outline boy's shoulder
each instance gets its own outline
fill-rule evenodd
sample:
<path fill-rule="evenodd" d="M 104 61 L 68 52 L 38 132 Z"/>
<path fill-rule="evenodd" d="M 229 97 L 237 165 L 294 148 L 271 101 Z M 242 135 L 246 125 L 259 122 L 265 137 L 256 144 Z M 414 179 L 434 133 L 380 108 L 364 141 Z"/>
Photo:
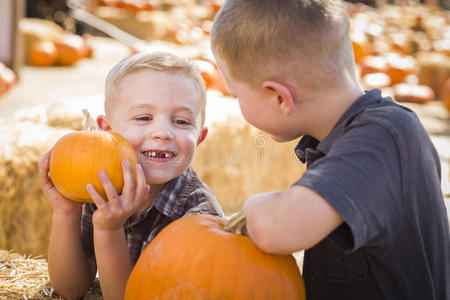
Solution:
<path fill-rule="evenodd" d="M 184 204 L 183 215 L 194 214 L 211 214 L 220 216 L 224 216 L 222 210 L 217 200 L 215 195 L 209 187 L 204 183 L 200 179 L 197 174 L 191 166 L 183 174 L 185 178 L 184 184 L 177 197 L 179 202 L 180 206 Z"/>
<path fill-rule="evenodd" d="M 347 126 L 355 127 L 370 128 L 363 125 L 373 125 L 382 127 L 397 139 L 407 138 L 415 136 L 419 138 L 428 136 L 416 113 L 410 109 L 397 103 L 390 97 L 381 97 L 380 93 L 380 100 L 369 104 L 356 114 L 354 117 L 347 120 Z"/>

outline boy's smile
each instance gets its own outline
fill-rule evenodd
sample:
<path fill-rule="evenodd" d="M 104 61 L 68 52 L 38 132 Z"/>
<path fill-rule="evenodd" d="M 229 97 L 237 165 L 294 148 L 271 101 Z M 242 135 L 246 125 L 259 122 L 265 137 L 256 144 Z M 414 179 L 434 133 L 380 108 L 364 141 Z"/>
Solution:
<path fill-rule="evenodd" d="M 188 168 L 192 160 L 197 145 L 201 142 L 204 130 L 201 123 L 201 105 L 200 94 L 192 80 L 180 75 L 165 71 L 141 70 L 124 77 L 115 88 L 112 114 L 105 117 L 108 129 L 122 134 L 133 146 L 137 154 L 139 162 L 143 168 L 148 184 L 163 184 L 180 175 Z"/>

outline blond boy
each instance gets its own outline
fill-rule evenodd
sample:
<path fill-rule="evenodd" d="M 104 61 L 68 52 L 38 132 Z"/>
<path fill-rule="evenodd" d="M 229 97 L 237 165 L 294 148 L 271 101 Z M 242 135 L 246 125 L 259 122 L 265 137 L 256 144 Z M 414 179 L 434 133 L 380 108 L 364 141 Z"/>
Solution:
<path fill-rule="evenodd" d="M 53 209 L 53 217 L 49 251 L 49 271 L 52 285 L 57 293 L 66 298 L 78 298 L 85 294 L 92 285 L 97 269 L 104 299 L 123 299 L 127 279 L 142 250 L 169 223 L 185 215 L 202 213 L 222 216 L 222 211 L 210 189 L 200 181 L 190 165 L 196 148 L 206 137 L 207 129 L 204 125 L 206 93 L 204 83 L 196 69 L 183 59 L 168 53 L 141 53 L 124 59 L 111 70 L 106 80 L 105 93 L 105 114 L 98 117 L 97 122 L 102 130 L 118 132 L 130 142 L 136 151 L 139 163 L 136 167 L 136 185 L 128 161 L 124 160 L 122 164 L 124 183 L 122 194 L 118 194 L 103 170 L 98 175 L 109 199 L 103 199 L 91 184 L 86 187 L 95 204 L 80 204 L 63 197 L 56 189 L 47 175 L 51 150 L 42 158 L 40 164 L 41 186 Z"/>
<path fill-rule="evenodd" d="M 342 2 L 334 0 L 227 0 L 214 21 L 211 38 L 211 46 L 218 65 L 226 80 L 229 91 L 238 97 L 242 113 L 248 122 L 272 135 L 275 140 L 282 142 L 302 137 L 295 151 L 300 160 L 307 163 L 307 170 L 298 181 L 285 191 L 253 195 L 247 199 L 244 205 L 249 236 L 263 251 L 285 254 L 305 249 L 303 272 L 308 299 L 450 299 L 450 249 L 449 228 L 440 185 L 440 161 L 428 135 L 413 112 L 396 104 L 389 98 L 382 98 L 380 90 L 363 91 L 355 77 L 353 52 L 349 36 L 349 20 Z"/>

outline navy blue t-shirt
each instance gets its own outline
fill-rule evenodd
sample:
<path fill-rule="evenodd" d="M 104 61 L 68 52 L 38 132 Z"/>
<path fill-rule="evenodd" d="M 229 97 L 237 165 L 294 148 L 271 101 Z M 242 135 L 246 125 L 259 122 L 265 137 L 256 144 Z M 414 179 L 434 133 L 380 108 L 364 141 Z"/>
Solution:
<path fill-rule="evenodd" d="M 310 136 L 304 136 L 296 147 L 296 154 L 304 162 L 308 163 L 308 169 L 295 184 L 305 186 L 315 191 L 333 206 L 345 222 L 318 244 L 305 251 L 303 274 L 306 286 L 308 300 L 321 299 L 408 299 L 441 300 L 450 299 L 450 243 L 449 226 L 440 183 L 440 164 L 438 155 L 429 137 L 414 112 L 393 102 L 391 98 L 382 98 L 380 90 L 376 89 L 365 93 L 346 111 L 326 138 L 320 142 Z"/>

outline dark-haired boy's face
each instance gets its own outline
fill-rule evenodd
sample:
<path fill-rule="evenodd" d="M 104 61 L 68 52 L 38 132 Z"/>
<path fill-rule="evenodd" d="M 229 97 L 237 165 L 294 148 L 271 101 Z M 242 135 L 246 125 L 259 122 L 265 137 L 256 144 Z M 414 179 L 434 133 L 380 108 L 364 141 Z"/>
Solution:
<path fill-rule="evenodd" d="M 283 137 L 284 135 L 282 126 L 279 126 L 281 119 L 278 108 L 271 95 L 261 87 L 257 87 L 238 79 L 234 78 L 231 74 L 230 69 L 224 60 L 217 55 L 215 55 L 217 65 L 220 71 L 224 76 L 229 93 L 238 98 L 241 111 L 244 118 L 251 124 L 257 128 L 271 135 L 277 141 L 286 141 L 287 139 Z"/>

